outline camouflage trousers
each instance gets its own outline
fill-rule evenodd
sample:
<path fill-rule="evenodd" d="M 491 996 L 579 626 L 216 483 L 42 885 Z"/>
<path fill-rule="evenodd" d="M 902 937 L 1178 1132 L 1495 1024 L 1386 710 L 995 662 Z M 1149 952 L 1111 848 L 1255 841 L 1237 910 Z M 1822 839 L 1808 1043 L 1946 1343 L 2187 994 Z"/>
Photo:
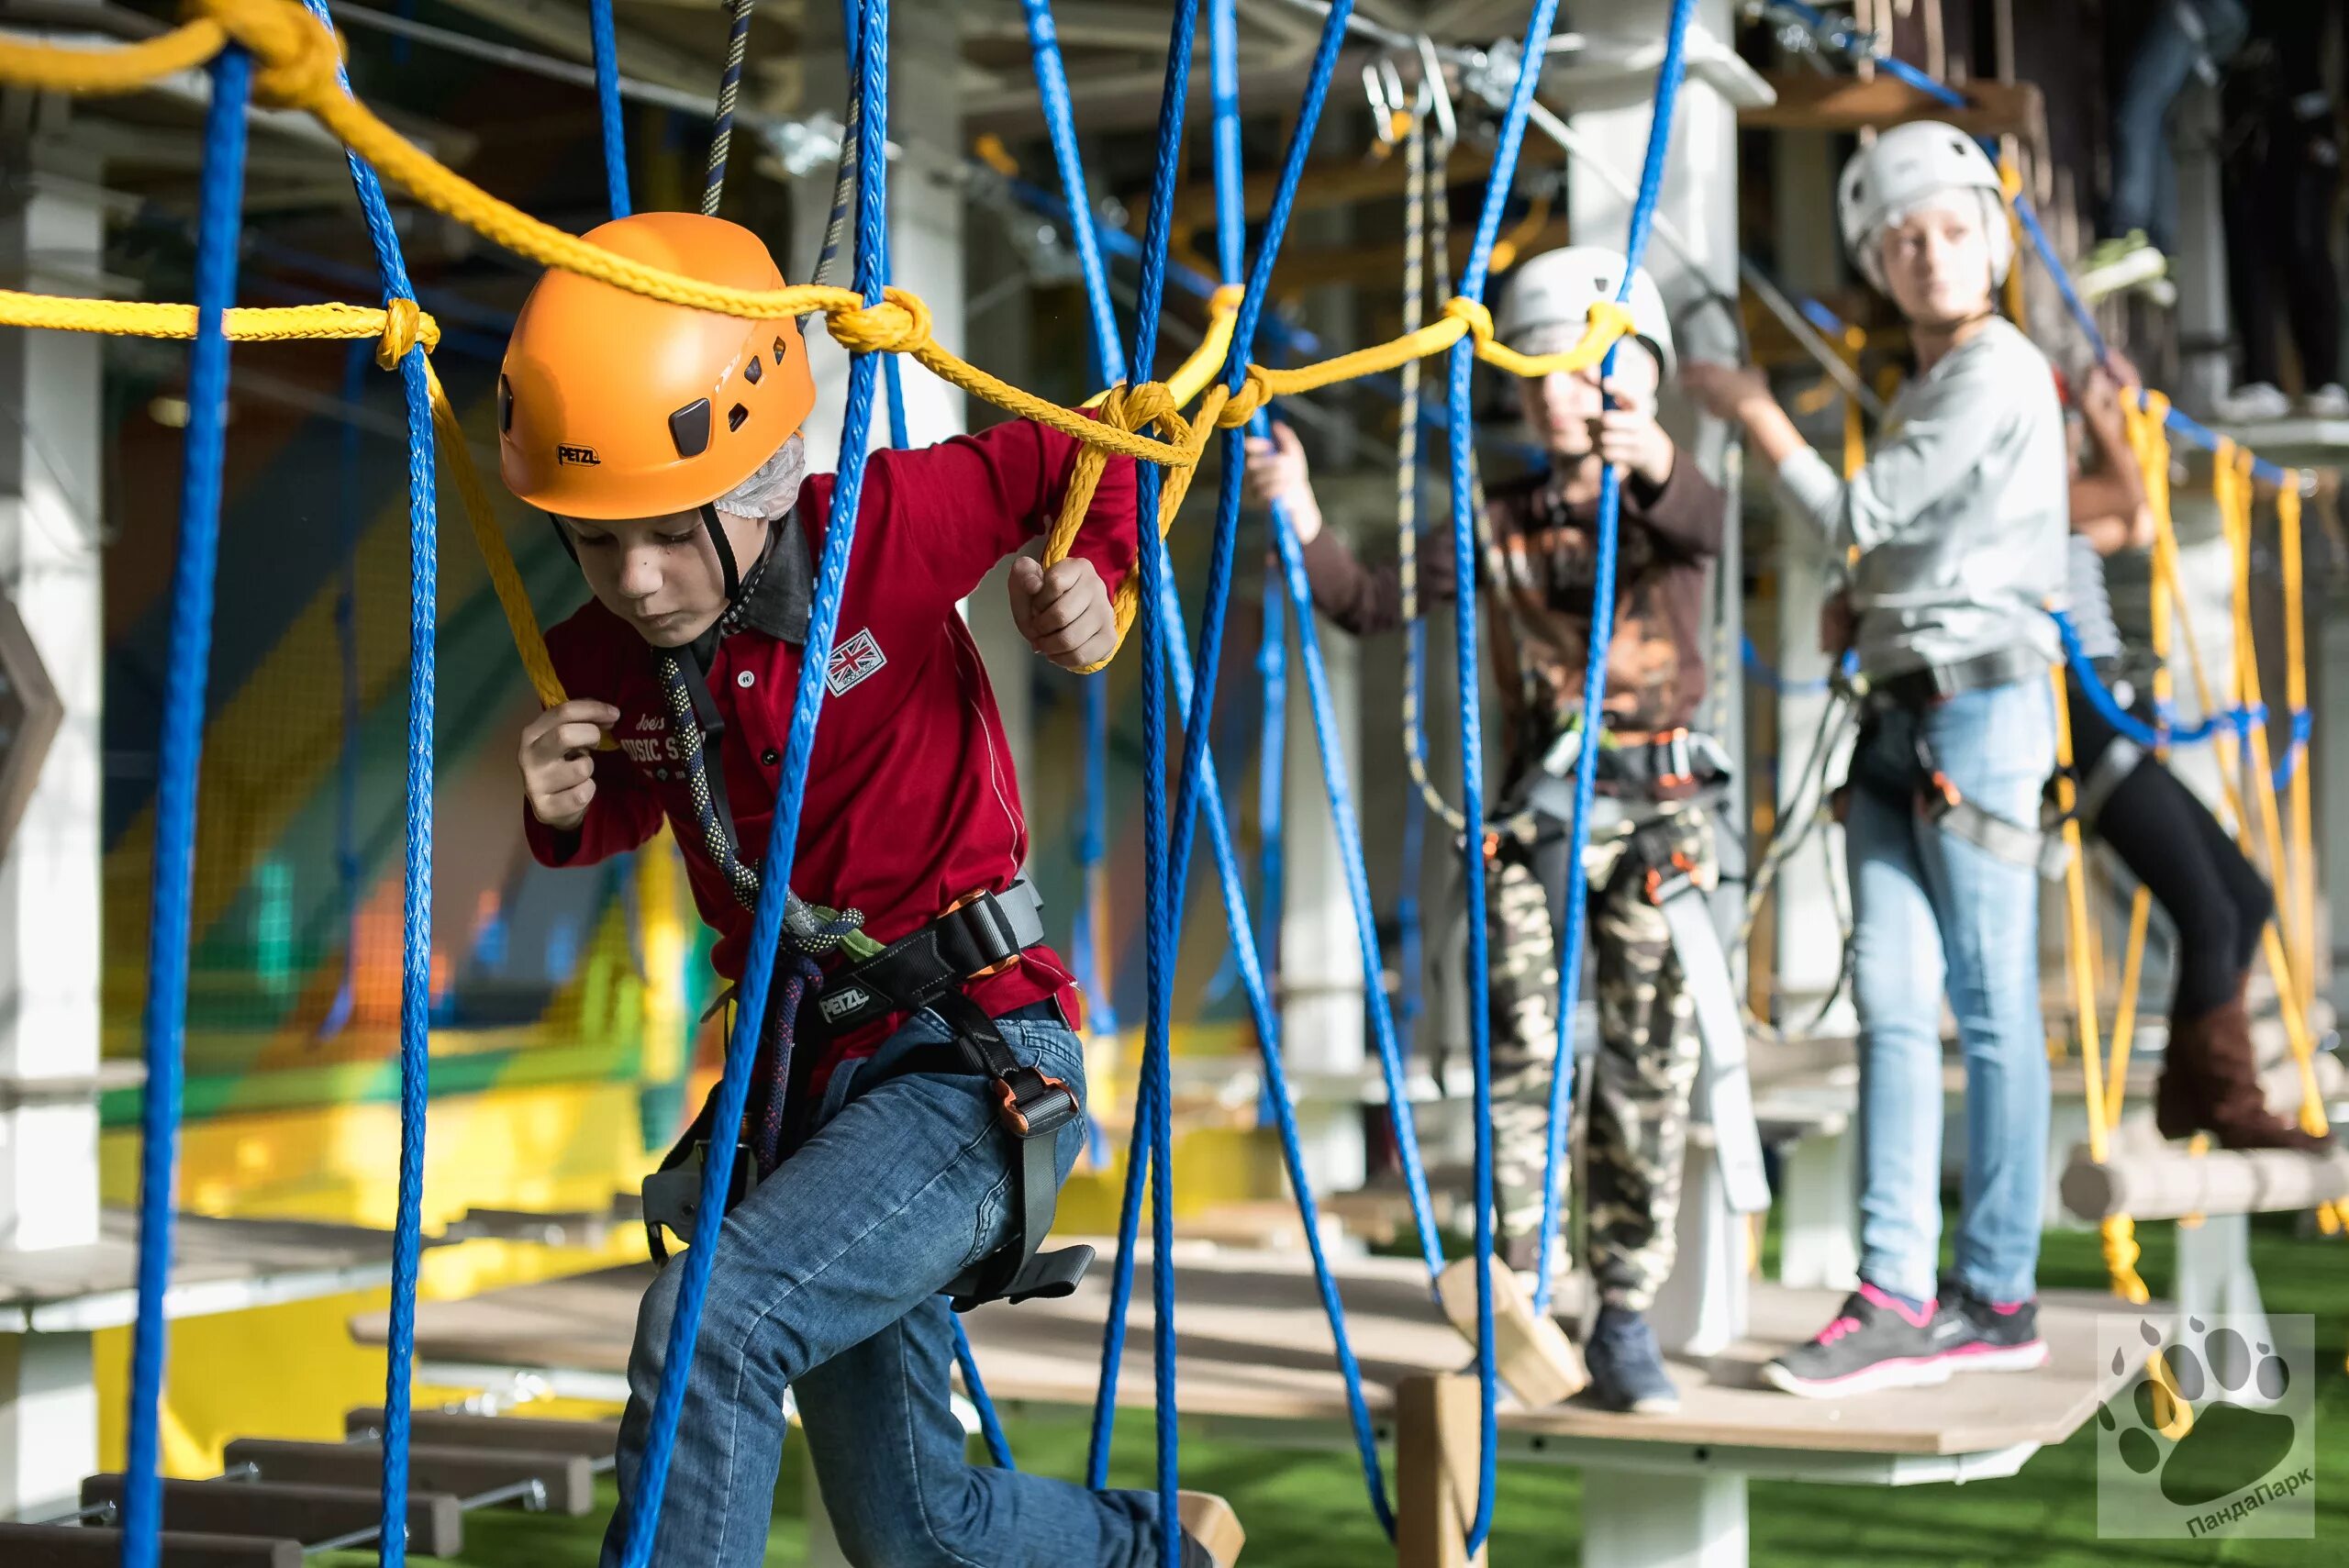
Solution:
<path fill-rule="evenodd" d="M 1695 867 L 1698 882 L 1710 887 L 1719 876 L 1712 827 L 1704 810 L 1687 806 L 1643 826 L 1636 853 L 1628 826 L 1589 844 L 1583 866 L 1598 1024 L 1597 1059 L 1581 1062 L 1589 1112 L 1586 1137 L 1558 1173 L 1562 1189 L 1578 1170 L 1589 1266 L 1605 1302 L 1643 1311 L 1672 1271 L 1689 1104 L 1701 1057 L 1694 1010 L 1663 914 L 1647 895 L 1645 870 L 1680 855 Z M 1488 993 L 1499 1240 L 1513 1266 L 1531 1267 L 1539 1252 L 1556 1035 L 1565 842 L 1551 845 L 1504 840 L 1488 861 Z"/>

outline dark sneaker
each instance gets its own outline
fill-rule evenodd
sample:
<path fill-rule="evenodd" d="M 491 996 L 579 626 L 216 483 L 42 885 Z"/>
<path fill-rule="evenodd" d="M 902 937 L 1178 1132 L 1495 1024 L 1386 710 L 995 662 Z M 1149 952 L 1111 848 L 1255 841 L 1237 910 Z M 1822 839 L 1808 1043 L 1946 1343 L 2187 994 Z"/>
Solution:
<path fill-rule="evenodd" d="M 1610 1409 L 1641 1414 L 1670 1414 L 1680 1409 L 1679 1394 L 1666 1369 L 1649 1324 L 1641 1313 L 1616 1307 L 1602 1307 L 1585 1354 L 1592 1399 Z"/>
<path fill-rule="evenodd" d="M 1943 1314 L 1951 1313 L 1965 1325 L 1965 1331 L 1954 1337 L 1942 1353 L 1953 1372 L 2009 1372 L 2034 1370 L 2046 1363 L 2049 1350 L 2036 1329 L 2036 1300 L 1995 1304 L 1950 1281 L 1943 1287 Z"/>
<path fill-rule="evenodd" d="M 1844 1302 L 1836 1318 L 1809 1342 L 1772 1360 L 1764 1369 L 1765 1377 L 1777 1388 L 1806 1397 L 1832 1398 L 1888 1388 L 1933 1385 L 1947 1380 L 1952 1370 L 1943 1350 L 1961 1340 L 1969 1330 L 1954 1307 L 1931 1306 L 1915 1312 L 1872 1284 L 1864 1283 Z"/>

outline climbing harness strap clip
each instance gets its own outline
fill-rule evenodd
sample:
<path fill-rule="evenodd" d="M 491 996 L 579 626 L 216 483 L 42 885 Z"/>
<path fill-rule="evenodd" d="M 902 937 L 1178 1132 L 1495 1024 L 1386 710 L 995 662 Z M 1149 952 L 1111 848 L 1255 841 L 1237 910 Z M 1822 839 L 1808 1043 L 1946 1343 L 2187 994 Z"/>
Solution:
<path fill-rule="evenodd" d="M 1031 1066 L 1019 1065 L 994 1078 L 998 1120 L 1014 1136 L 1020 1139 L 1041 1139 L 1056 1133 L 1082 1114 L 1082 1105 L 1074 1089 L 1064 1081 Z"/>

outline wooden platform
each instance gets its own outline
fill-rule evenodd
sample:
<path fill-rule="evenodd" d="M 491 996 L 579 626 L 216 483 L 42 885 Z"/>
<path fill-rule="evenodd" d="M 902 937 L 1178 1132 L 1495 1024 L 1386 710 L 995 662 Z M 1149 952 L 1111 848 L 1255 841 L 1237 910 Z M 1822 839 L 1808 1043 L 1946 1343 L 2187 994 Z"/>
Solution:
<path fill-rule="evenodd" d="M 2076 1293 L 2046 1297 L 2041 1320 L 2054 1353 L 2049 1368 L 2032 1374 L 1964 1377 L 1944 1387 L 1827 1402 L 1799 1400 L 1761 1385 L 1758 1369 L 1772 1353 L 1813 1333 L 1833 1312 L 1839 1295 L 1754 1284 L 1751 1338 L 1704 1365 L 1681 1364 L 1684 1409 L 1671 1417 L 1626 1417 L 1575 1403 L 1537 1411 L 1507 1408 L 1503 1422 L 1516 1450 L 1577 1438 L 1626 1446 L 1671 1467 L 1692 1447 L 1783 1451 L 1813 1455 L 1953 1456 L 2025 1449 L 2063 1440 L 2087 1421 L 2118 1381 L 2094 1365 L 2095 1316 L 2113 1307 L 2109 1297 Z M 1336 1428 L 1347 1421 L 1342 1383 L 1331 1362 L 1330 1333 L 1304 1259 L 1206 1249 L 1178 1253 L 1178 1400 L 1186 1416 Z M 416 1346 L 419 1363 L 617 1373 L 625 1368 L 637 1303 L 652 1273 L 648 1264 L 420 1307 Z M 1000 1406 L 1088 1407 L 1094 1394 L 1108 1274 L 1106 1262 L 1075 1295 L 1063 1301 L 986 1307 L 965 1319 L 991 1393 Z M 1416 1260 L 1350 1261 L 1340 1273 L 1351 1335 L 1381 1420 L 1392 1418 L 1394 1386 L 1408 1375 L 1461 1370 L 1470 1351 L 1435 1310 Z M 1137 1284 L 1121 1403 L 1146 1407 L 1152 1400 L 1149 1286 Z M 352 1332 L 362 1343 L 382 1344 L 387 1325 L 381 1314 L 355 1319 Z M 1756 1463 L 1754 1473 L 1797 1473 L 1801 1467 Z"/>
<path fill-rule="evenodd" d="M 182 1214 L 173 1226 L 173 1264 L 164 1309 L 170 1318 L 196 1317 L 382 1285 L 390 1280 L 391 1235 L 371 1229 L 296 1221 L 223 1219 Z M 91 1245 L 23 1251 L 0 1251 L 0 1333 L 87 1331 L 129 1324 L 136 1318 L 137 1217 L 129 1210 L 109 1208 L 101 1215 L 101 1240 Z"/>

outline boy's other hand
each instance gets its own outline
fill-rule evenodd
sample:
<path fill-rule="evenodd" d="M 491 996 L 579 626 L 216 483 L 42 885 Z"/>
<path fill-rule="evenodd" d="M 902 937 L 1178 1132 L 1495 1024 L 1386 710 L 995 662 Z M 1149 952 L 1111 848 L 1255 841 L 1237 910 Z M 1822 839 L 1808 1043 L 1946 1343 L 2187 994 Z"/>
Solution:
<path fill-rule="evenodd" d="M 1654 418 L 1654 400 L 1614 378 L 1602 384 L 1612 405 L 1600 413 L 1597 428 L 1596 450 L 1603 462 L 1620 466 L 1654 486 L 1662 486 L 1669 478 L 1675 462 L 1675 444 Z"/>
<path fill-rule="evenodd" d="M 1108 660 L 1116 651 L 1117 639 L 1114 610 L 1110 595 L 1092 562 L 1072 556 L 1047 569 L 1032 557 L 1019 556 L 1012 560 L 1008 585 L 1010 606 L 1018 628 L 1035 651 L 1063 669 L 1079 671 Z"/>
<path fill-rule="evenodd" d="M 570 831 L 580 825 L 596 793 L 593 753 L 605 731 L 621 718 L 618 708 L 590 699 L 574 699 L 541 712 L 523 730 L 518 755 L 528 801 L 534 817 L 544 826 L 558 832 Z"/>
<path fill-rule="evenodd" d="M 1322 517 L 1310 484 L 1309 468 L 1302 445 L 1294 430 L 1284 423 L 1273 422 L 1270 438 L 1250 437 L 1245 443 L 1244 494 L 1251 504 L 1268 508 L 1275 503 L 1283 505 L 1292 531 L 1300 545 L 1311 542 L 1322 529 Z"/>

